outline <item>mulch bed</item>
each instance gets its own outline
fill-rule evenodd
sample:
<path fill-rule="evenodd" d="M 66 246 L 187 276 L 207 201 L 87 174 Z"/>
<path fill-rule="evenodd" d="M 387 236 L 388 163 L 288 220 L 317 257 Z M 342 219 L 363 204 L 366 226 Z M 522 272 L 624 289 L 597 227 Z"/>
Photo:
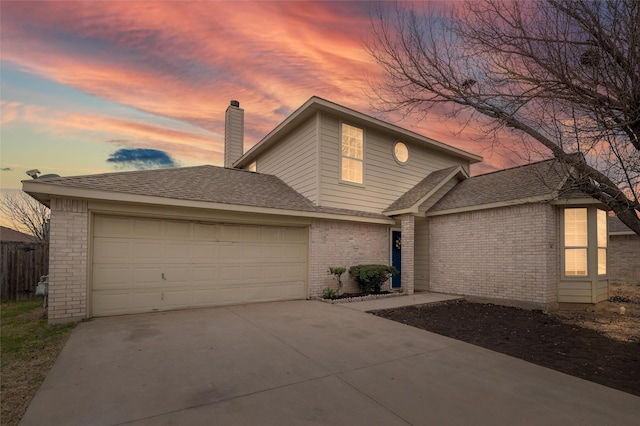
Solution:
<path fill-rule="evenodd" d="M 473 303 L 460 300 L 432 305 L 422 305 L 374 311 L 375 315 L 463 341 L 584 379 L 639 396 L 640 392 L 640 342 L 627 343 L 613 340 L 593 330 L 565 323 L 547 313 L 489 304 Z"/>

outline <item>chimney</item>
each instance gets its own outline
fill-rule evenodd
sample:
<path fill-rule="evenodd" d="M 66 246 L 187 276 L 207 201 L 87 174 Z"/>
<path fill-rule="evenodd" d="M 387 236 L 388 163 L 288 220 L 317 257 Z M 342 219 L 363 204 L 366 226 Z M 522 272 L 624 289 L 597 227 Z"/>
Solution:
<path fill-rule="evenodd" d="M 235 100 L 231 100 L 225 114 L 225 134 L 224 157 L 224 167 L 231 168 L 234 162 L 238 160 L 243 154 L 244 132 L 244 110 L 240 108 L 239 102 Z"/>

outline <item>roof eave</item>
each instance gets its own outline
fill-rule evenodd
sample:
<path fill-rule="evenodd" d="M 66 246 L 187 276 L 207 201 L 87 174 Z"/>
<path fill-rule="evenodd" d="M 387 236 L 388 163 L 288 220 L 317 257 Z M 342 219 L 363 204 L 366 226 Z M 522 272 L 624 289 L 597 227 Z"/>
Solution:
<path fill-rule="evenodd" d="M 557 197 L 555 193 L 548 194 L 539 196 L 508 200 L 491 203 L 468 206 L 449 209 L 436 211 L 427 211 L 425 216 L 430 217 L 461 213 L 473 211 L 484 210 L 496 208 L 510 207 L 513 206 L 534 203 L 552 203 L 552 200 Z"/>

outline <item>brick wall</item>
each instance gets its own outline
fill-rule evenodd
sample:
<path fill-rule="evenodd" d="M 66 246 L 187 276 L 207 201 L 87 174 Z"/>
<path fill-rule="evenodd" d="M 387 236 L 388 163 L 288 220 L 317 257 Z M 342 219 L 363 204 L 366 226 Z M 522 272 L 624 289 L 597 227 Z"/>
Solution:
<path fill-rule="evenodd" d="M 414 294 L 414 277 L 415 249 L 414 245 L 415 241 L 415 219 L 413 215 L 409 214 L 401 215 L 401 233 L 402 237 L 401 250 L 401 289 L 408 294 Z"/>
<path fill-rule="evenodd" d="M 337 284 L 333 277 L 327 273 L 329 267 L 346 267 L 347 271 L 341 276 L 344 285 L 342 292 L 358 292 L 358 287 L 354 280 L 349 276 L 348 267 L 359 264 L 390 264 L 389 231 L 389 225 L 366 224 L 338 221 L 314 220 L 311 227 L 310 256 L 310 297 L 319 297 L 327 287 L 336 288 Z"/>
<path fill-rule="evenodd" d="M 429 221 L 430 243 L 430 291 L 491 298 L 542 306 L 555 303 L 557 290 L 557 237 L 555 211 L 551 206 L 544 204 L 529 204 L 524 205 L 431 217 Z"/>
<path fill-rule="evenodd" d="M 49 286 L 49 301 L 48 314 L 49 322 L 56 323 L 84 319 L 87 315 L 87 264 L 88 242 L 88 221 L 87 202 L 67 199 L 51 199 L 51 216 Z"/>
<path fill-rule="evenodd" d="M 614 235 L 610 236 L 609 245 L 609 264 L 608 275 L 611 282 L 636 284 L 640 284 L 640 236 L 634 234 L 632 235 Z"/>

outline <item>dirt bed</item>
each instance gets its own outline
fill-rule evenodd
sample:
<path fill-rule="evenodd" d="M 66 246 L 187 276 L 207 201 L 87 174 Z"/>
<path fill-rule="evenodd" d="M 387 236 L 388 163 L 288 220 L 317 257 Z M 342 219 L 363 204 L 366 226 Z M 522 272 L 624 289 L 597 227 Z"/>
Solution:
<path fill-rule="evenodd" d="M 613 299 L 597 308 L 546 313 L 490 304 L 474 303 L 462 300 L 436 304 L 412 306 L 372 312 L 376 315 L 460 340 L 623 391 L 640 396 L 640 286 L 612 286 Z"/>

